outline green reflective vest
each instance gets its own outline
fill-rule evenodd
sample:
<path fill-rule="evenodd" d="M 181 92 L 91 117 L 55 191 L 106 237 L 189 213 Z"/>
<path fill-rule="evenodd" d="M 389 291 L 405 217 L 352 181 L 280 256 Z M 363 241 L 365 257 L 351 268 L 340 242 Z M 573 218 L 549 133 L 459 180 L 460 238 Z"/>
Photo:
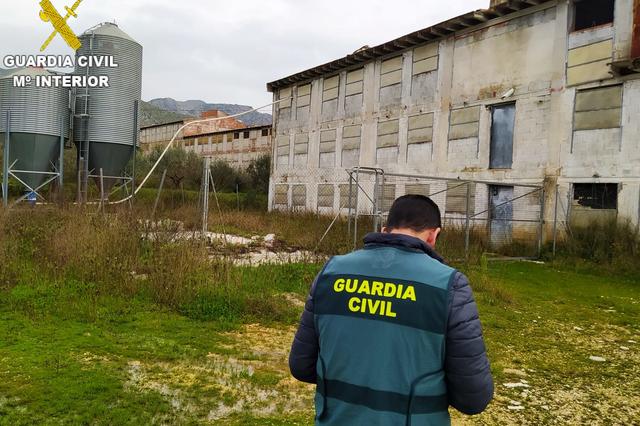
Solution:
<path fill-rule="evenodd" d="M 316 425 L 449 425 L 448 402 L 443 370 L 450 287 L 456 271 L 432 258 L 423 252 L 386 246 L 377 246 L 330 259 L 318 279 L 314 293 L 315 326 L 319 336 L 320 351 L 317 366 Z"/>

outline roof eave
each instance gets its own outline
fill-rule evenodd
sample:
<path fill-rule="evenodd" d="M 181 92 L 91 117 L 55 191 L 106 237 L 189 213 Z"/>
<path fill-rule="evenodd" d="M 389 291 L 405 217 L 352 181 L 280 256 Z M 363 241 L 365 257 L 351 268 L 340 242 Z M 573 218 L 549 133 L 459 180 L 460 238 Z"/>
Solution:
<path fill-rule="evenodd" d="M 390 41 L 377 46 L 361 50 L 341 58 L 274 81 L 267 84 L 267 90 L 272 93 L 280 88 L 296 83 L 304 83 L 312 80 L 317 77 L 344 69 L 363 65 L 373 59 L 387 56 L 421 44 L 442 39 L 469 28 L 484 24 L 488 21 L 549 2 L 554 0 L 509 0 L 492 8 L 473 11 Z"/>

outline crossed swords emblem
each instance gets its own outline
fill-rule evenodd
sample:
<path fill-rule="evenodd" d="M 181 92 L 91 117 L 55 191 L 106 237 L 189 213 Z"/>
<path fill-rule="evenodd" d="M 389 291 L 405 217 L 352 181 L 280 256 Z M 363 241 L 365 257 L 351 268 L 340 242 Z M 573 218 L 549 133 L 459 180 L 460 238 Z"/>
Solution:
<path fill-rule="evenodd" d="M 60 34 L 61 36 L 72 49 L 77 50 L 81 47 L 82 43 L 68 25 L 67 20 L 72 16 L 77 18 L 75 11 L 79 6 L 83 0 L 76 0 L 72 7 L 70 8 L 66 5 L 65 10 L 67 11 L 66 16 L 62 17 L 54 7 L 50 0 L 41 0 L 40 5 L 42 9 L 39 14 L 42 21 L 51 23 L 54 28 L 54 30 L 49 37 L 43 44 L 40 50 L 41 52 L 45 50 L 53 40 L 57 34 Z"/>

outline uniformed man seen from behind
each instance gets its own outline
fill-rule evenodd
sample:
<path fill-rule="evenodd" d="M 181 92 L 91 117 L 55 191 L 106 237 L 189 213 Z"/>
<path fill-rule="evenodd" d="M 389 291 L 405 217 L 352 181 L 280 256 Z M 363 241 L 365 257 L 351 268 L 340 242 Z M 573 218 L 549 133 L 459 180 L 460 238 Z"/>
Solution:
<path fill-rule="evenodd" d="M 470 415 L 478 414 L 486 408 L 493 395 L 493 382 L 486 354 L 478 312 L 467 277 L 445 264 L 434 248 L 441 230 L 441 218 L 438 206 L 429 198 L 417 195 L 407 195 L 396 200 L 390 210 L 387 225 L 383 232 L 366 235 L 363 249 L 329 260 L 313 284 L 292 347 L 289 362 L 292 374 L 299 380 L 317 385 L 315 400 L 316 425 L 450 425 L 448 406 Z"/>

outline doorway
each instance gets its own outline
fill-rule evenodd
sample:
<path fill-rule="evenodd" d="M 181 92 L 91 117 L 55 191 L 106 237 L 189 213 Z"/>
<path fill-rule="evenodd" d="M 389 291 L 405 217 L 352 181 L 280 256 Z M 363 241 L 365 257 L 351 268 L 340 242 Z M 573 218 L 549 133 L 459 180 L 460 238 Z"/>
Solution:
<path fill-rule="evenodd" d="M 498 248 L 502 246 L 512 243 L 513 227 L 513 205 L 512 201 L 514 197 L 514 186 L 505 186 L 491 185 L 489 188 L 489 198 L 490 216 L 489 224 L 490 240 L 492 248 Z"/>

